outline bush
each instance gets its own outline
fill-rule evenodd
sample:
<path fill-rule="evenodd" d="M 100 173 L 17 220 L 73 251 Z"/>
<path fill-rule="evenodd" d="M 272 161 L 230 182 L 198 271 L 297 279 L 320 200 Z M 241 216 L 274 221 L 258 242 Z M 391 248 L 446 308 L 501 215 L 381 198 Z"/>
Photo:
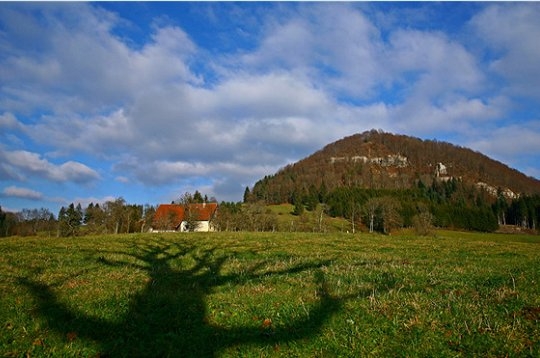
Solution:
<path fill-rule="evenodd" d="M 433 234 L 434 227 L 433 224 L 433 215 L 429 212 L 423 212 L 414 216 L 412 220 L 413 226 L 416 234 L 423 236 L 429 236 Z"/>

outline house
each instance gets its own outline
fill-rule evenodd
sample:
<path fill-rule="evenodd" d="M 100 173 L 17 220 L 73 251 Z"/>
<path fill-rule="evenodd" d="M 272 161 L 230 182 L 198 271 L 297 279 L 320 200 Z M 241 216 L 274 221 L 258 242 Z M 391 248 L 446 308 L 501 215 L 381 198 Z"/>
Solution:
<path fill-rule="evenodd" d="M 191 231 L 206 232 L 215 230 L 212 224 L 212 219 L 216 216 L 218 203 L 194 203 L 186 206 L 177 204 L 161 204 L 157 209 L 154 218 L 151 230 L 153 232 L 176 231 Z"/>

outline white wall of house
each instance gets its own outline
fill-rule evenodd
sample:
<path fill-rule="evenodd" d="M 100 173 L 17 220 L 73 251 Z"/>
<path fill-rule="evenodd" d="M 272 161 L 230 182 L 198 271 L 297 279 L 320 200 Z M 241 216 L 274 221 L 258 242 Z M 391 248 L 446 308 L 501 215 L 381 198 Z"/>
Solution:
<path fill-rule="evenodd" d="M 198 225 L 196 229 L 194 230 L 197 232 L 206 232 L 215 231 L 214 227 L 211 225 L 209 221 L 198 221 Z M 179 231 L 183 232 L 187 231 L 186 226 L 187 222 L 183 221 L 180 226 Z"/>

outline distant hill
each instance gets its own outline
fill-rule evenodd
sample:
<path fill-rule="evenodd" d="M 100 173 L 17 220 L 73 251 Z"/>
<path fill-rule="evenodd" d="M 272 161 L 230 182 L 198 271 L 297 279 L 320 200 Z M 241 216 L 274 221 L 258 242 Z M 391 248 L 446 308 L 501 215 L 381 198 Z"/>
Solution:
<path fill-rule="evenodd" d="M 443 182 L 456 178 L 465 183 L 481 187 L 494 196 L 502 192 L 509 200 L 523 194 L 540 194 L 540 181 L 516 170 L 481 153 L 445 142 L 430 140 L 372 130 L 363 133 L 349 136 L 328 145 L 311 155 L 278 171 L 273 175 L 267 176 L 257 182 L 250 193 L 252 199 L 262 199 L 269 203 L 280 203 L 291 202 L 294 194 L 304 192 L 329 192 L 340 187 L 354 187 L 370 189 L 407 189 L 418 185 L 420 181 L 425 185 L 430 185 L 435 181 Z"/>

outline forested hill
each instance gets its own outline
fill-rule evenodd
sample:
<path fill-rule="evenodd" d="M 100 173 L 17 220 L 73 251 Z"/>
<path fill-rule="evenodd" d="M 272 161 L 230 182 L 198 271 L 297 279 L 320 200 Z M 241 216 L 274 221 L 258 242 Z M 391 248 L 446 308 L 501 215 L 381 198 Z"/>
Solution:
<path fill-rule="evenodd" d="M 262 199 L 269 203 L 292 202 L 294 195 L 317 192 L 321 195 L 341 187 L 373 189 L 406 189 L 421 185 L 430 185 L 434 182 L 445 182 L 455 179 L 484 189 L 495 196 L 501 194 L 510 199 L 522 194 L 540 194 L 540 181 L 509 167 L 478 152 L 448 143 L 434 140 L 422 140 L 417 138 L 372 130 L 363 133 L 349 136 L 328 145 L 306 158 L 285 167 L 275 174 L 259 180 L 254 186 L 250 194 L 251 199 Z"/>

